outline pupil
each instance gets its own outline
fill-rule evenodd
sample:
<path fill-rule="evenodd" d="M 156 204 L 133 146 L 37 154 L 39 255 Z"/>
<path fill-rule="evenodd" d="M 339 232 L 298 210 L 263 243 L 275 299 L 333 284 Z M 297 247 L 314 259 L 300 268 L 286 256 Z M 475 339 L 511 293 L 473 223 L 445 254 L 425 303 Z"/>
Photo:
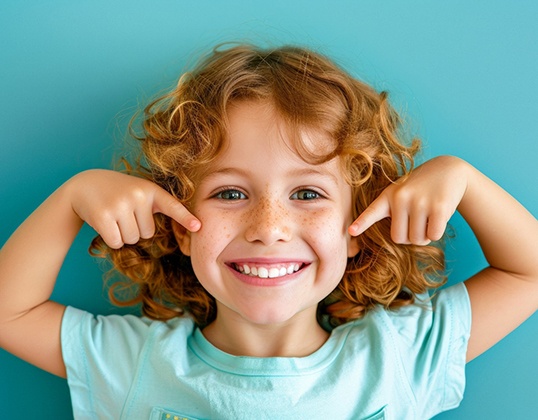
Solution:
<path fill-rule="evenodd" d="M 231 190 L 233 191 L 229 191 L 224 194 L 225 198 L 233 200 L 237 200 L 241 198 L 241 194 L 239 191 L 235 191 Z"/>

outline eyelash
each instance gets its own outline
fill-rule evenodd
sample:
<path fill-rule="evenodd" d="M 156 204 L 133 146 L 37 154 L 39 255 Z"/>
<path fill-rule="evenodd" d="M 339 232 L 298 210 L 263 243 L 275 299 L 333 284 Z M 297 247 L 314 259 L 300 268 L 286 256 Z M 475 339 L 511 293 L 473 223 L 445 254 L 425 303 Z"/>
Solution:
<path fill-rule="evenodd" d="M 220 200 L 227 201 L 233 201 L 244 200 L 248 198 L 243 192 L 236 188 L 225 187 L 215 193 L 212 197 Z M 322 194 L 312 189 L 304 188 L 299 189 L 290 196 L 290 200 L 307 201 L 313 201 L 325 198 Z M 310 195 L 310 198 L 304 198 L 302 199 L 298 196 L 303 195 Z M 235 198 L 228 197 L 227 199 L 224 195 L 233 194 Z"/>
<path fill-rule="evenodd" d="M 318 200 L 324 198 L 320 193 L 311 189 L 305 188 L 301 188 L 292 194 L 290 198 L 294 200 L 307 201 L 313 201 Z M 315 197 L 309 198 L 305 198 L 301 199 L 297 196 L 302 193 L 304 193 L 315 195 Z"/>
<path fill-rule="evenodd" d="M 247 198 L 247 197 L 244 193 L 239 190 L 235 188 L 225 187 L 220 190 L 211 197 L 216 198 L 225 201 L 232 201 L 243 200 Z M 241 196 L 243 197 L 237 198 L 226 198 L 222 196 L 227 193 L 231 193 L 236 194 Z"/>

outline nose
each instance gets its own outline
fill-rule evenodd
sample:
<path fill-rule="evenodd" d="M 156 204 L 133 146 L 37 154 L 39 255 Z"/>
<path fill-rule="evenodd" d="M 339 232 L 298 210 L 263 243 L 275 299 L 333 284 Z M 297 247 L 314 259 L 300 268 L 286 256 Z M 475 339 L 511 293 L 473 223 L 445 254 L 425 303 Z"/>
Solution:
<path fill-rule="evenodd" d="M 290 240 L 292 231 L 291 224 L 290 215 L 284 204 L 277 200 L 273 200 L 269 198 L 263 198 L 258 201 L 245 215 L 247 227 L 245 234 L 247 241 L 252 242 L 260 242 L 268 246 L 280 241 L 286 242 Z"/>

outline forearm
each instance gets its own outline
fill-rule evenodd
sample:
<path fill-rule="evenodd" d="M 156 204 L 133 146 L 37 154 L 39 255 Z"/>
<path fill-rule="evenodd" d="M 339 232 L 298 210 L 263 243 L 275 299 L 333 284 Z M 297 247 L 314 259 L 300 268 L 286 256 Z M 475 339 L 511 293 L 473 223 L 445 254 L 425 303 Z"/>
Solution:
<path fill-rule="evenodd" d="M 465 170 L 468 174 L 468 183 L 467 188 L 458 210 L 473 231 L 490 266 L 528 281 L 538 283 L 538 221 L 515 199 L 491 180 L 469 165 L 465 164 Z"/>
<path fill-rule="evenodd" d="M 47 301 L 50 297 L 59 271 L 67 253 L 83 222 L 72 209 L 70 199 L 70 187 L 68 182 L 51 195 L 41 206 L 37 208 L 15 232 L 0 251 L 0 323 L 5 323 L 22 316 L 32 309 Z"/>

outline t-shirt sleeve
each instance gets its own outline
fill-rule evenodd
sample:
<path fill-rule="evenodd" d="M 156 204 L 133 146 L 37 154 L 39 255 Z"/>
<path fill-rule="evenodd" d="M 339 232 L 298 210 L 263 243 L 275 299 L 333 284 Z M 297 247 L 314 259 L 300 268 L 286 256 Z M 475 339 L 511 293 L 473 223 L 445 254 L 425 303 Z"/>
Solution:
<path fill-rule="evenodd" d="M 465 386 L 465 372 L 466 354 L 471 324 L 471 307 L 466 287 L 462 282 L 437 292 L 431 300 L 428 296 L 421 296 L 417 304 L 389 312 L 396 342 L 400 349 L 401 361 L 418 407 L 423 410 L 421 418 L 430 418 L 443 411 L 457 407 L 461 402 Z"/>
<path fill-rule="evenodd" d="M 149 332 L 149 320 L 128 315 L 124 316 L 115 315 L 105 316 L 95 316 L 89 313 L 68 306 L 65 312 L 62 323 L 61 336 L 63 358 L 66 366 L 68 382 L 74 411 L 82 418 L 98 418 L 98 414 L 103 406 L 112 407 L 118 405 L 118 401 L 124 401 L 137 370 L 136 366 Z M 120 418 L 120 411 L 111 414 L 112 418 Z M 120 404 L 118 410 L 122 410 Z"/>

